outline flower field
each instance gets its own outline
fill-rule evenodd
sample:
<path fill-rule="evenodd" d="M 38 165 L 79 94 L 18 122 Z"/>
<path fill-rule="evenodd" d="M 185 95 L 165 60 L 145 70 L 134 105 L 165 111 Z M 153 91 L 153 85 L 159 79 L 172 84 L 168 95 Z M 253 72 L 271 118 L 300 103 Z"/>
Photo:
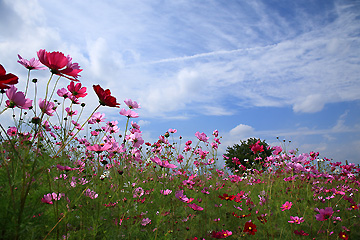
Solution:
<path fill-rule="evenodd" d="M 82 69 L 67 56 L 60 52 L 50 52 L 39 50 L 36 58 L 26 60 L 19 55 L 19 63 L 28 70 L 28 80 L 19 80 L 15 74 L 6 72 L 4 66 L 0 65 L 0 87 L 2 94 L 0 104 L 0 119 L 8 112 L 12 112 L 13 126 L 4 126 L 1 120 L 0 151 L 0 210 L 1 214 L 0 235 L 2 239 L 224 239 L 360 239 L 360 222 L 359 167 L 351 163 L 334 162 L 327 158 L 319 159 L 319 153 L 299 153 L 295 151 L 285 151 L 279 146 L 272 146 L 273 152 L 271 156 L 257 161 L 261 167 L 239 171 L 219 165 L 218 148 L 222 139 L 217 130 L 210 134 L 195 132 L 196 141 L 182 139 L 175 129 L 169 129 L 154 142 L 144 142 L 141 127 L 135 121 L 140 115 L 135 111 L 141 107 L 136 101 L 125 99 L 121 104 L 109 89 L 94 84 L 93 89 L 99 100 L 98 106 L 94 106 L 90 116 L 82 116 L 85 104 L 88 89 L 81 84 L 79 80 Z M 31 76 L 35 70 L 50 69 L 50 77 L 45 84 L 45 96 L 38 96 L 39 81 Z M 101 111 L 105 106 L 119 111 L 119 121 L 107 119 Z M 22 92 L 15 86 L 20 81 L 26 81 L 26 87 Z M 256 154 L 263 150 L 257 143 L 250 148 Z"/>

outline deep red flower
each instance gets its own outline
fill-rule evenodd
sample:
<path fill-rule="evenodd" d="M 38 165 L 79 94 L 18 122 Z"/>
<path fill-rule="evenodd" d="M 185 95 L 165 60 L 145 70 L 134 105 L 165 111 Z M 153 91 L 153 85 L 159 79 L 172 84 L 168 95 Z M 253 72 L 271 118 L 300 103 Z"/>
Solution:
<path fill-rule="evenodd" d="M 246 214 L 248 215 L 243 214 L 239 215 L 234 212 L 233 211 L 232 215 L 238 218 L 244 218 L 252 215 L 250 214 L 252 213 Z"/>
<path fill-rule="evenodd" d="M 99 86 L 101 85 L 93 85 L 93 88 L 99 99 L 99 103 L 104 106 L 115 107 L 119 107 L 120 103 L 117 103 L 115 97 L 111 96 L 111 93 L 109 89 L 104 90 L 104 89 Z"/>
<path fill-rule="evenodd" d="M 225 195 L 224 193 L 221 197 L 221 195 L 217 196 L 223 200 L 231 201 L 234 200 L 235 196 L 234 195 L 230 195 L 229 197 L 229 195 L 225 193 Z"/>
<path fill-rule="evenodd" d="M 294 233 L 297 235 L 306 236 L 310 235 L 302 230 L 299 231 L 295 230 Z"/>
<path fill-rule="evenodd" d="M 256 231 L 257 233 L 256 225 L 251 222 L 246 222 L 244 228 L 243 232 L 246 232 L 251 235 L 255 235 Z"/>
<path fill-rule="evenodd" d="M 344 232 L 340 232 L 338 235 L 340 239 L 348 240 L 349 236 Z"/>
<path fill-rule="evenodd" d="M 43 49 L 40 49 L 37 53 L 40 62 L 49 68 L 52 73 L 58 75 L 62 76 L 74 81 L 78 81 L 77 78 L 81 75 L 78 75 L 82 70 L 78 64 L 79 63 L 72 63 L 72 59 L 68 54 L 67 58 L 62 52 L 48 52 Z"/>
<path fill-rule="evenodd" d="M 6 71 L 2 65 L 0 63 L 0 89 L 7 89 L 11 87 L 7 85 L 13 85 L 18 83 L 18 77 L 15 75 L 11 73 L 6 74 Z"/>

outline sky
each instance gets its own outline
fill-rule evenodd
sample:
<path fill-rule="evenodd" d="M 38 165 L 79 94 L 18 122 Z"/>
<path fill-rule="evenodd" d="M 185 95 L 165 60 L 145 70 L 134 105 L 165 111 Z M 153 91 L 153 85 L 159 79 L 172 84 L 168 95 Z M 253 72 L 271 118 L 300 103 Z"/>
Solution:
<path fill-rule="evenodd" d="M 80 80 L 88 89 L 86 114 L 90 114 L 99 103 L 91 85 L 98 84 L 109 89 L 123 108 L 126 97 L 132 99 L 141 104 L 137 121 L 141 126 L 145 140 L 154 141 L 171 127 L 179 131 L 174 136 L 195 141 L 195 132 L 205 132 L 209 137 L 216 128 L 222 137 L 219 155 L 223 154 L 227 147 L 251 137 L 260 138 L 273 146 L 283 144 L 289 149 L 298 148 L 301 153 L 313 151 L 319 152 L 320 156 L 343 162 L 360 164 L 360 0 L 299 0 L 295 1 L 279 0 L 128 0 L 63 0 L 0 0 L 0 62 L 8 72 L 14 73 L 20 77 L 19 86 L 24 86 L 28 72 L 17 62 L 17 53 L 27 59 L 35 57 L 38 50 L 59 51 L 71 56 L 83 69 Z M 108 121 L 118 120 L 120 129 L 124 129 L 126 119 L 119 115 L 119 109 L 104 107 L 99 111 L 105 113 Z M 45 83 L 49 76 L 48 70 L 31 73 Z M 64 87 L 69 81 L 63 78 Z"/>

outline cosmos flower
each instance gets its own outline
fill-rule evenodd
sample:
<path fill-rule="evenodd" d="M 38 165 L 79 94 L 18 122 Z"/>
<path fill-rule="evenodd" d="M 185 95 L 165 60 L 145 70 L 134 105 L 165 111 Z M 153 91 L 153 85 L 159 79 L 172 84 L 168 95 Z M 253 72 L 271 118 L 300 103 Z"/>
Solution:
<path fill-rule="evenodd" d="M 44 99 L 43 101 L 40 97 L 39 102 L 39 106 L 42 112 L 50 116 L 53 116 L 53 112 L 55 112 L 56 106 L 55 108 L 55 103 L 51 102 L 48 102 Z"/>
<path fill-rule="evenodd" d="M 121 115 L 125 116 L 129 118 L 137 118 L 140 116 L 135 112 L 131 110 L 132 109 L 127 110 L 123 108 L 123 109 L 120 110 L 120 115 Z"/>
<path fill-rule="evenodd" d="M 111 91 L 108 89 L 104 90 L 104 89 L 99 86 L 101 85 L 93 85 L 93 88 L 99 99 L 99 101 L 100 105 L 112 107 L 119 107 L 120 103 L 117 103 L 115 97 L 111 96 Z"/>
<path fill-rule="evenodd" d="M 207 137 L 205 133 L 196 132 L 195 135 L 199 140 L 204 142 L 208 142 L 209 137 Z"/>
<path fill-rule="evenodd" d="M 6 71 L 2 65 L 0 63 L 0 89 L 7 89 L 11 87 L 7 85 L 13 85 L 18 83 L 18 77 L 15 75 L 11 73 L 6 73 Z"/>
<path fill-rule="evenodd" d="M 40 61 L 34 58 L 32 58 L 29 60 L 22 58 L 18 53 L 18 56 L 19 60 L 17 62 L 24 66 L 26 68 L 30 70 L 43 70 L 47 68 L 43 66 Z"/>
<path fill-rule="evenodd" d="M 222 230 L 218 232 L 214 231 L 212 231 L 211 236 L 213 238 L 220 239 L 227 238 L 227 237 L 232 235 L 232 232 L 227 230 Z"/>
<path fill-rule="evenodd" d="M 136 109 L 140 108 L 140 106 L 137 102 L 130 99 L 125 99 L 124 101 L 127 106 L 131 109 Z"/>
<path fill-rule="evenodd" d="M 303 222 L 304 222 L 304 221 L 303 217 L 298 218 L 300 217 L 297 216 L 293 217 L 294 216 L 290 216 L 291 221 L 287 221 L 290 223 L 294 223 L 299 224 Z"/>
<path fill-rule="evenodd" d="M 78 64 L 79 63 L 72 63 L 72 59 L 68 54 L 67 58 L 62 52 L 48 52 L 43 49 L 40 49 L 37 53 L 40 62 L 50 69 L 51 73 L 67 78 L 74 81 L 78 81 L 77 78 L 81 75 L 78 75 L 82 70 Z"/>
<path fill-rule="evenodd" d="M 317 221 L 323 221 L 327 220 L 331 217 L 334 212 L 332 208 L 333 207 L 327 207 L 324 209 L 320 209 L 318 212 L 320 213 L 315 216 Z"/>
<path fill-rule="evenodd" d="M 32 100 L 25 98 L 25 96 L 23 92 L 19 91 L 17 93 L 17 89 L 16 87 L 12 85 L 6 92 L 6 96 L 10 99 L 6 101 L 6 106 L 9 108 L 14 108 L 15 106 L 22 109 L 29 109 L 32 105 Z"/>
<path fill-rule="evenodd" d="M 73 96 L 76 98 L 86 97 L 85 96 L 87 95 L 86 91 L 87 89 L 86 87 L 82 87 L 82 85 L 81 83 L 77 83 L 75 86 L 74 81 L 71 81 L 69 85 L 68 84 L 67 88 L 72 95 Z"/>
<path fill-rule="evenodd" d="M 203 209 L 203 208 L 199 206 L 194 203 L 186 205 L 191 208 L 195 211 L 202 211 Z"/>
<path fill-rule="evenodd" d="M 257 152 L 263 152 L 264 150 L 264 146 L 259 144 L 260 142 L 260 140 L 259 140 L 254 144 L 250 145 L 250 147 L 254 154 L 257 154 Z"/>
<path fill-rule="evenodd" d="M 15 127 L 9 127 L 7 131 L 8 136 L 15 136 L 17 133 L 17 128 Z"/>
<path fill-rule="evenodd" d="M 246 221 L 243 232 L 246 232 L 251 235 L 255 235 L 256 231 L 257 233 L 256 225 L 254 224 L 250 221 L 248 221 L 247 223 Z"/>
<path fill-rule="evenodd" d="M 293 202 L 288 202 L 288 201 L 284 203 L 281 208 L 282 210 L 283 211 L 291 209 L 292 203 Z"/>

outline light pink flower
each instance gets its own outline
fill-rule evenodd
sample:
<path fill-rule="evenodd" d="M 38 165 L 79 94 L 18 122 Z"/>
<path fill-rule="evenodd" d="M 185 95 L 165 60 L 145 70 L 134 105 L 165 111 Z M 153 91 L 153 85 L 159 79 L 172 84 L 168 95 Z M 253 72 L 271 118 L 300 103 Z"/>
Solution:
<path fill-rule="evenodd" d="M 151 220 L 149 218 L 146 218 L 142 219 L 141 225 L 146 226 L 146 225 L 151 223 Z"/>
<path fill-rule="evenodd" d="M 172 190 L 167 189 L 165 190 L 160 190 L 160 193 L 164 195 L 168 195 L 172 193 Z"/>
<path fill-rule="evenodd" d="M 199 140 L 204 142 L 208 142 L 209 137 L 207 137 L 205 133 L 196 132 L 195 135 Z"/>
<path fill-rule="evenodd" d="M 89 124 L 93 124 L 97 123 L 104 122 L 105 118 L 105 114 L 99 112 L 95 112 L 97 113 L 94 113 L 91 117 L 88 122 Z"/>
<path fill-rule="evenodd" d="M 162 161 L 157 157 L 156 156 L 152 158 L 149 159 L 151 160 L 157 164 L 161 167 L 172 168 L 177 168 L 177 166 L 173 164 L 171 164 L 167 161 Z"/>
<path fill-rule="evenodd" d="M 17 88 L 14 86 L 12 84 L 6 92 L 6 94 L 9 99 L 10 100 L 6 100 L 6 106 L 9 108 L 14 108 L 15 106 L 22 109 L 29 109 L 32 104 L 32 100 L 25 98 L 25 96 L 23 92 L 19 91 L 17 93 Z"/>
<path fill-rule="evenodd" d="M 132 118 L 138 118 L 139 116 L 138 114 L 130 109 L 129 110 L 123 109 L 120 110 L 120 115 L 127 116 L 125 117 Z"/>
<path fill-rule="evenodd" d="M 92 199 L 94 199 L 98 197 L 98 194 L 96 192 L 89 189 L 87 189 L 84 193 L 84 195 L 90 197 Z"/>
<path fill-rule="evenodd" d="M 19 60 L 17 62 L 24 66 L 26 68 L 30 70 L 42 70 L 46 69 L 40 62 L 40 61 L 34 58 L 32 58 L 29 60 L 22 58 L 18 53 L 18 56 Z"/>
<path fill-rule="evenodd" d="M 134 133 L 126 136 L 126 140 L 130 141 L 131 143 L 132 141 L 132 146 L 135 148 L 139 148 L 144 142 L 144 140 L 142 138 L 142 134 L 141 134 L 137 132 Z"/>
<path fill-rule="evenodd" d="M 130 99 L 125 99 L 124 101 L 127 106 L 131 109 L 136 109 L 140 108 L 140 106 L 137 102 Z"/>

